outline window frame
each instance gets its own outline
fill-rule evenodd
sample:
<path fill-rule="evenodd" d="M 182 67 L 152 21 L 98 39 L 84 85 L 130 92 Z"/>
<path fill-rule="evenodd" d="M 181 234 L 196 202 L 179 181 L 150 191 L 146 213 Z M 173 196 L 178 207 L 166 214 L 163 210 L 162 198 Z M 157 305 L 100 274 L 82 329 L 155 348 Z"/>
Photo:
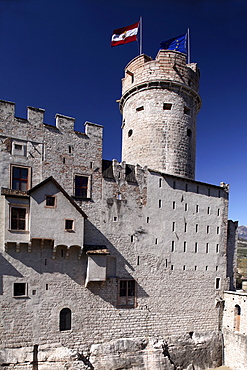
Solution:
<path fill-rule="evenodd" d="M 137 285 L 135 280 L 133 279 L 119 279 L 118 282 L 118 292 L 117 307 L 120 308 L 135 308 L 137 305 Z M 131 295 L 129 293 L 131 289 L 134 289 L 134 293 L 135 294 Z M 124 289 L 126 294 L 127 295 L 122 295 L 121 292 L 123 292 Z M 126 287 L 120 286 L 123 284 L 121 283 L 126 283 Z M 131 303 L 129 302 L 130 298 L 132 300 L 133 298 L 133 303 Z M 131 285 L 133 282 L 133 286 L 131 287 L 129 286 L 131 282 Z M 122 303 L 122 300 L 125 300 L 125 303 Z"/>
<path fill-rule="evenodd" d="M 10 231 L 21 232 L 27 232 L 28 230 L 29 211 L 29 207 L 25 205 L 15 204 L 10 204 L 9 215 L 9 229 Z M 23 230 L 23 228 L 13 228 L 13 209 L 20 209 L 25 210 L 25 226 Z M 24 219 L 19 217 L 17 219 L 17 223 Z"/>
<path fill-rule="evenodd" d="M 57 199 L 56 199 L 57 197 L 55 195 L 45 194 L 45 208 L 56 208 L 57 203 Z M 53 198 L 54 200 L 54 205 L 47 205 L 47 199 L 49 198 Z"/>
<path fill-rule="evenodd" d="M 66 307 L 62 309 L 61 309 L 59 313 L 59 330 L 60 332 L 67 331 L 71 330 L 72 326 L 72 312 L 70 308 Z"/>
<path fill-rule="evenodd" d="M 80 174 L 75 174 L 74 177 L 74 197 L 78 199 L 91 199 L 91 177 L 90 175 Z M 76 186 L 76 179 L 78 178 L 86 178 L 87 180 L 87 186 Z M 77 189 L 86 189 L 85 196 L 82 194 L 77 194 Z"/>
<path fill-rule="evenodd" d="M 75 229 L 75 220 L 73 219 L 64 219 L 64 230 L 68 232 L 73 232 Z M 67 221 L 72 222 L 72 227 L 70 228 L 66 228 L 66 222 L 69 222 Z"/>
<path fill-rule="evenodd" d="M 31 172 L 31 168 L 27 166 L 23 166 L 14 164 L 11 164 L 11 168 L 10 170 L 11 174 L 10 179 L 10 189 L 20 191 L 27 191 L 29 190 L 31 185 L 30 177 Z M 26 169 L 27 171 L 27 177 L 26 179 L 21 177 L 14 177 L 14 169 L 16 168 L 22 170 L 22 169 Z M 16 180 L 19 179 L 20 183 L 20 184 L 25 183 L 26 185 L 26 189 L 24 190 L 19 188 L 22 186 L 19 186 L 18 190 L 15 186 L 14 188 L 14 181 Z"/>
<path fill-rule="evenodd" d="M 19 298 L 28 297 L 28 284 L 25 282 L 14 282 L 13 285 L 13 289 L 12 294 L 13 298 Z M 24 285 L 24 294 L 15 294 L 15 286 L 18 285 Z"/>

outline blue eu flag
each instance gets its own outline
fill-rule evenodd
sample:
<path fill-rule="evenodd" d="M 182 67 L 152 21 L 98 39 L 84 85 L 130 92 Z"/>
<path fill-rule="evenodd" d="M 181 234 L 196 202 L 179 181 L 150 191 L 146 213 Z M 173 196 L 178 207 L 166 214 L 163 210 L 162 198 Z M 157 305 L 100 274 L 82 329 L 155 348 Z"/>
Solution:
<path fill-rule="evenodd" d="M 161 48 L 162 49 L 178 51 L 182 53 L 187 54 L 187 32 L 186 34 L 176 37 L 166 41 L 164 41 L 160 44 Z"/>

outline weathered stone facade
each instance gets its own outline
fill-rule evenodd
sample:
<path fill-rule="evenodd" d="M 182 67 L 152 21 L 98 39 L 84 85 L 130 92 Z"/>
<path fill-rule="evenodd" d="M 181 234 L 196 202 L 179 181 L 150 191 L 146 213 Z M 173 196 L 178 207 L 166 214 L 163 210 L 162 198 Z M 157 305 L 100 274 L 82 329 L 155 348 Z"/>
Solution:
<path fill-rule="evenodd" d="M 174 103 L 169 121 L 171 126 L 178 120 L 184 129 L 165 128 L 172 138 L 164 166 L 164 152 L 146 149 L 145 130 L 138 118 L 135 122 L 127 99 L 124 107 L 125 123 L 123 135 L 131 128 L 144 131 L 138 140 L 143 140 L 143 159 L 134 160 L 140 149 L 129 159 L 131 163 L 102 160 L 102 127 L 88 122 L 84 133 L 74 132 L 74 119 L 57 114 L 55 126 L 43 124 L 43 109 L 28 108 L 27 119 L 15 118 L 13 102 L 0 101 L 0 169 L 1 195 L 0 199 L 1 257 L 2 280 L 0 285 L 1 315 L 0 321 L 1 339 L 0 361 L 3 367 L 21 369 L 81 369 L 110 370 L 131 368 L 152 370 L 189 369 L 199 370 L 219 365 L 221 361 L 221 328 L 223 291 L 229 289 L 230 266 L 227 262 L 227 252 L 235 242 L 228 235 L 228 186 L 223 183 L 219 186 L 194 181 L 195 119 L 200 100 L 197 94 L 198 72 L 195 66 L 186 66 L 184 55 L 174 52 L 161 52 L 153 63 L 157 81 L 163 75 L 173 84 L 173 78 L 178 73 L 174 67 L 174 56 L 179 63 L 180 92 L 174 93 L 173 88 L 163 86 L 161 96 L 159 86 L 154 96 L 155 84 L 145 90 L 145 95 L 158 100 L 156 104 Z M 195 103 L 193 114 L 188 120 L 188 111 L 184 112 L 183 99 L 187 101 L 190 110 Z M 148 57 L 140 56 L 130 63 L 141 63 Z M 121 105 L 129 85 L 126 77 Z M 175 150 L 173 146 L 178 137 L 181 147 Z M 184 138 L 184 131 L 189 129 L 192 137 Z M 130 153 L 131 146 L 124 143 L 126 152 Z M 137 145 L 134 140 L 131 145 L 134 153 Z M 170 160 L 176 151 L 176 160 Z M 151 104 L 147 114 L 152 114 Z M 178 112 L 180 106 L 184 116 Z M 156 141 L 150 146 L 157 147 Z"/>

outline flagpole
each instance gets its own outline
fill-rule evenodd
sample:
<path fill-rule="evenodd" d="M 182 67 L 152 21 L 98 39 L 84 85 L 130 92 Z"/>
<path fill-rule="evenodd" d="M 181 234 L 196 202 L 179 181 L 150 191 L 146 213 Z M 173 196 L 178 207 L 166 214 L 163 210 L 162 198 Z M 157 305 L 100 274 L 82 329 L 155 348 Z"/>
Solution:
<path fill-rule="evenodd" d="M 142 53 L 142 16 L 140 16 L 140 49 L 139 52 L 141 56 Z"/>
<path fill-rule="evenodd" d="M 187 31 L 188 45 L 188 64 L 190 64 L 190 32 L 189 27 Z"/>

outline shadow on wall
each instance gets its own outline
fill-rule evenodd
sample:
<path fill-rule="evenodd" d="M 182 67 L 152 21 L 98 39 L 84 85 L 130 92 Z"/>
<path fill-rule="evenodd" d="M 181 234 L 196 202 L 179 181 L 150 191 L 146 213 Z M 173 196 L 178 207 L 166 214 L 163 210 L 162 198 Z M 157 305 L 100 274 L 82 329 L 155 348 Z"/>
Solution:
<path fill-rule="evenodd" d="M 76 247 L 72 247 L 68 252 L 65 246 L 60 246 L 57 248 L 55 258 L 54 257 L 52 246 L 47 243 L 43 248 L 38 244 L 32 246 L 32 251 L 28 253 L 27 245 L 22 245 L 18 253 L 14 245 L 8 248 L 8 255 L 13 259 L 13 265 L 2 256 L 3 261 L 1 264 L 1 274 L 19 277 L 28 277 L 37 273 L 38 275 L 59 273 L 69 276 L 72 280 L 79 285 L 84 286 L 85 282 L 87 267 L 87 261 L 88 257 L 85 248 L 80 258 L 79 258 L 80 249 Z M 116 306 L 117 302 L 118 278 L 125 279 L 133 279 L 131 272 L 135 270 L 133 266 L 126 260 L 116 248 L 89 220 L 85 220 L 85 231 L 87 247 L 102 247 L 107 248 L 110 254 L 109 257 L 115 257 L 117 265 L 117 270 L 108 277 L 106 281 L 100 281 L 90 282 L 87 287 L 93 294 L 110 303 L 111 305 Z M 138 297 L 147 297 L 147 294 L 140 285 L 139 286 L 136 281 Z M 34 270 L 34 274 L 29 271 L 27 272 L 27 267 Z M 13 266 L 19 265 L 18 270 Z M 21 267 L 20 261 L 23 265 Z M 121 272 L 117 274 L 117 271 Z"/>
<path fill-rule="evenodd" d="M 17 277 L 23 277 L 23 276 L 16 268 L 12 266 L 12 264 L 3 257 L 1 253 L 0 255 L 0 269 L 1 273 L 0 278 L 0 295 L 4 294 L 3 293 L 3 275 Z"/>

